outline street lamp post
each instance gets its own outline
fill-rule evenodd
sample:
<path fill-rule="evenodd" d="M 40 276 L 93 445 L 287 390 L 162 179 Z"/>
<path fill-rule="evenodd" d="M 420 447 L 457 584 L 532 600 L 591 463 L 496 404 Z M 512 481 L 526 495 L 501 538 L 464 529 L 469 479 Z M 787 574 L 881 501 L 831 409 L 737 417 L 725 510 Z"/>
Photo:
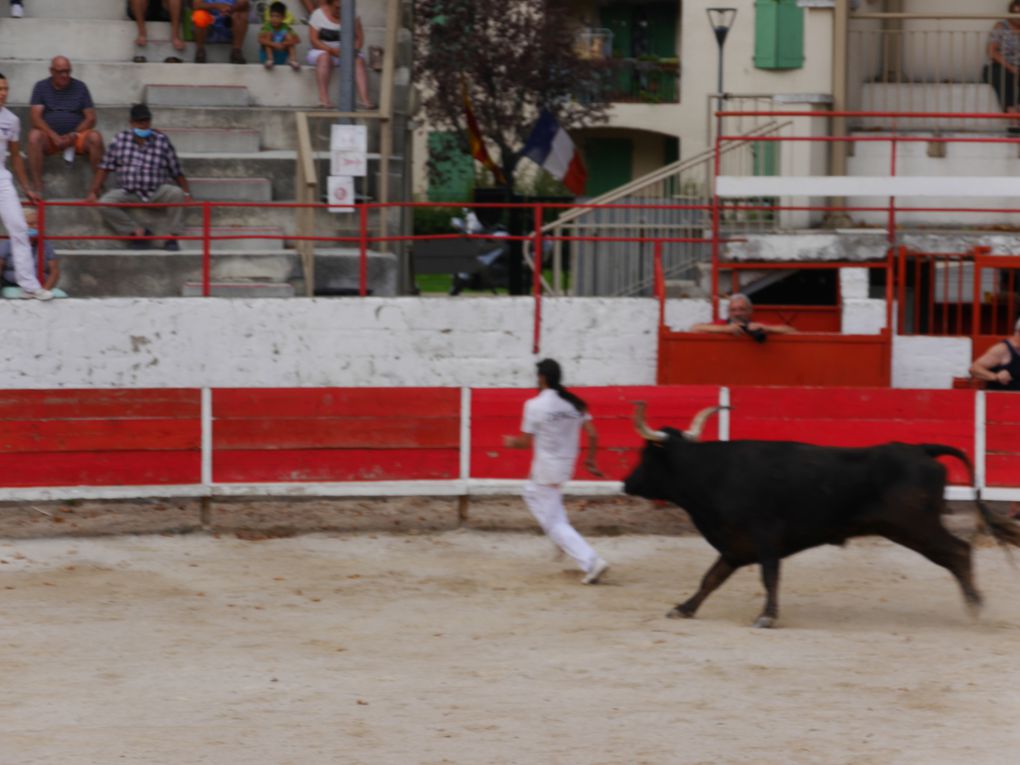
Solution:
<path fill-rule="evenodd" d="M 717 93 L 721 99 L 723 92 L 723 52 L 725 41 L 737 14 L 737 9 L 730 7 L 709 7 L 706 11 L 710 24 L 715 34 L 719 50 L 718 62 Z"/>

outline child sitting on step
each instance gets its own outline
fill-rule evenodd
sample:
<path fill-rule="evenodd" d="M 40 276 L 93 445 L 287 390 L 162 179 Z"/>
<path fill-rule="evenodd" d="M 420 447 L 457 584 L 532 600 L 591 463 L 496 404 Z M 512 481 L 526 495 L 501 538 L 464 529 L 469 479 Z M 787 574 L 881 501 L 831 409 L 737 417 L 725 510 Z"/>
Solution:
<path fill-rule="evenodd" d="M 300 65 L 296 56 L 296 47 L 300 42 L 300 38 L 287 23 L 288 10 L 284 2 L 271 2 L 269 7 L 268 20 L 264 23 L 259 37 L 260 51 L 260 59 L 267 70 L 271 70 L 276 65 L 289 64 L 294 71 L 300 71 Z"/>

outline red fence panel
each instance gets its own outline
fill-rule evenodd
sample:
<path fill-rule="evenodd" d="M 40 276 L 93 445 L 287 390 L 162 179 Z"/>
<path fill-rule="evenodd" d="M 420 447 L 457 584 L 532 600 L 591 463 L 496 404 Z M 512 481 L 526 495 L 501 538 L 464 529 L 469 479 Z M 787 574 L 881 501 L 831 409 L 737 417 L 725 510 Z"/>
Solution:
<path fill-rule="evenodd" d="M 731 439 L 792 440 L 831 446 L 861 447 L 892 441 L 947 444 L 963 450 L 974 460 L 974 390 L 905 390 L 901 389 L 740 387 L 731 389 Z M 970 484 L 965 470 L 958 460 L 945 460 L 951 483 Z"/>
<path fill-rule="evenodd" d="M 986 395 L 986 486 L 1020 486 L 1020 404 L 1020 397 L 1017 393 L 988 391 Z"/>
<path fill-rule="evenodd" d="M 669 425 L 685 429 L 694 414 L 704 408 L 718 404 L 719 390 L 718 386 L 614 386 L 571 389 L 588 403 L 599 433 L 599 465 L 606 479 L 617 480 L 624 478 L 637 462 L 637 454 L 643 445 L 632 424 L 634 400 L 645 400 L 648 405 L 648 421 L 654 427 Z M 536 390 L 502 389 L 477 389 L 472 391 L 471 432 L 471 478 L 520 479 L 529 474 L 531 451 L 505 448 L 502 443 L 503 435 L 519 433 L 524 402 L 536 394 Z M 704 439 L 711 440 L 718 438 L 717 423 L 713 417 L 704 431 Z M 595 479 L 580 466 L 575 476 L 577 480 Z"/>
<path fill-rule="evenodd" d="M 311 482 L 456 479 L 459 471 L 459 448 L 460 390 L 452 388 L 317 388 L 313 389 L 218 389 L 213 391 L 213 481 L 226 483 Z"/>
<path fill-rule="evenodd" d="M 193 389 L 146 389 L 88 390 L 69 389 L 63 390 L 0 390 L 0 487 L 158 485 L 199 483 L 201 479 L 201 392 Z"/>

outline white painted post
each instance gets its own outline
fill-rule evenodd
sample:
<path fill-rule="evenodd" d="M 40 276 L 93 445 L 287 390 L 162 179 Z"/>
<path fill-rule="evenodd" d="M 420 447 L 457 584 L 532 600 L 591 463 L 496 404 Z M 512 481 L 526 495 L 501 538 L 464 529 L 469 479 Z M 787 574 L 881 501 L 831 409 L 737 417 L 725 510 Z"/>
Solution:
<path fill-rule="evenodd" d="M 460 437 L 460 479 L 466 481 L 470 479 L 471 429 L 471 389 L 467 387 L 461 387 L 461 396 Z"/>
<path fill-rule="evenodd" d="M 201 480 L 203 487 L 208 488 L 212 486 L 212 412 L 211 389 L 204 386 L 201 390 L 201 407 L 200 411 L 201 425 Z"/>
<path fill-rule="evenodd" d="M 728 387 L 722 386 L 719 392 L 719 406 L 722 407 L 718 413 L 719 419 L 719 441 L 730 441 L 730 391 Z"/>
<path fill-rule="evenodd" d="M 975 489 L 980 490 L 984 488 L 986 477 L 986 395 L 984 390 L 977 390 L 975 397 L 975 416 L 974 455 Z"/>

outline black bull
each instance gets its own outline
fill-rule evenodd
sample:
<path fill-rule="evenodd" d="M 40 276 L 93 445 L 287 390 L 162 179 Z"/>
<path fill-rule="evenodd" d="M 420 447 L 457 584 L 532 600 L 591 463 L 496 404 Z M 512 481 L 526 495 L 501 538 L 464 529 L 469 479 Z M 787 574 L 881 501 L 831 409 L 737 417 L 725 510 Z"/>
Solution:
<path fill-rule="evenodd" d="M 720 553 L 695 594 L 669 612 L 670 618 L 693 617 L 701 603 L 739 567 L 759 563 L 766 592 L 765 606 L 754 626 L 771 627 L 779 614 L 777 596 L 781 558 L 823 544 L 842 544 L 850 537 L 878 535 L 909 548 L 949 570 L 959 582 L 967 605 L 976 612 L 982 601 L 973 581 L 970 544 L 949 533 L 942 523 L 946 470 L 935 457 L 952 456 L 964 462 L 973 481 L 973 468 L 965 452 L 946 445 L 890 443 L 866 448 L 835 448 L 792 442 L 741 441 L 697 443 L 697 437 L 714 408 L 699 413 L 686 433 L 670 428 L 655 432 L 644 425 L 644 404 L 637 404 L 635 426 L 647 442 L 639 464 L 623 482 L 626 494 L 672 502 L 686 511 L 701 534 Z M 1020 526 L 994 513 L 978 498 L 976 504 L 984 525 L 999 542 L 1020 546 Z"/>

